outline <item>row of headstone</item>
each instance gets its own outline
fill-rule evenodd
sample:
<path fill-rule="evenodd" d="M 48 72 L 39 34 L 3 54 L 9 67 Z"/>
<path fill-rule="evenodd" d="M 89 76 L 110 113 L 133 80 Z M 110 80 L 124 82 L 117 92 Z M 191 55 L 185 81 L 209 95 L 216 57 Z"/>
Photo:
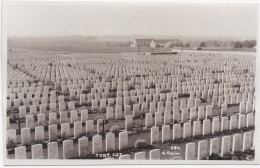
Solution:
<path fill-rule="evenodd" d="M 209 156 L 213 154 L 216 154 L 222 157 L 228 154 L 233 154 L 236 152 L 243 152 L 248 150 L 252 150 L 254 148 L 253 137 L 253 133 L 251 132 L 246 132 L 242 134 L 236 134 L 232 135 L 224 136 L 220 138 L 213 138 L 208 141 L 209 140 L 202 140 L 197 142 L 199 143 L 191 142 L 186 144 L 185 155 L 185 160 L 204 160 Z"/>
<path fill-rule="evenodd" d="M 102 136 L 100 135 L 94 135 L 92 141 L 92 152 L 89 149 L 88 145 L 89 145 L 87 137 L 82 137 L 78 139 L 78 150 L 79 151 L 75 152 L 74 147 L 73 140 L 69 139 L 63 141 L 63 159 L 69 159 L 73 158 L 78 154 L 79 157 L 83 158 L 92 153 L 92 154 L 96 154 L 101 153 L 103 152 L 102 141 Z M 58 142 L 53 141 L 55 142 L 49 142 L 48 145 L 48 159 L 57 159 L 59 158 L 58 153 Z M 112 152 L 116 150 L 115 143 L 116 145 L 115 138 L 115 134 L 111 133 L 110 133 L 106 135 L 106 152 Z M 32 145 L 32 159 L 43 159 L 43 151 L 42 144 L 35 144 L 37 145 Z M 126 132 L 123 132 L 119 133 L 119 149 L 120 151 L 124 150 L 128 148 L 128 133 Z M 15 148 L 15 158 L 18 159 L 26 159 L 26 145 L 31 145 L 23 143 L 22 146 L 18 147 Z"/>
<path fill-rule="evenodd" d="M 54 103 L 64 103 L 64 96 L 59 96 L 58 102 L 57 101 L 56 95 L 56 91 L 54 89 L 51 93 L 50 99 L 48 96 L 50 94 L 46 91 L 43 92 L 43 96 L 44 97 L 40 98 L 40 92 L 35 92 L 34 97 L 33 99 L 32 97 L 32 93 L 27 93 L 26 98 L 24 98 L 24 94 L 22 93 L 18 94 L 18 99 L 16 99 L 16 96 L 12 94 L 10 97 L 11 103 L 14 103 L 14 107 L 20 106 L 21 102 L 22 101 L 25 105 L 29 100 L 29 102 L 33 102 L 34 105 L 39 105 L 41 101 L 41 104 Z M 230 93 L 231 97 L 226 100 L 232 104 L 234 103 L 232 102 L 239 102 L 239 99 L 242 99 L 244 101 L 251 101 L 253 100 L 253 96 L 252 92 L 244 92 L 242 97 L 241 94 L 236 95 L 231 92 L 231 93 L 226 92 L 225 88 L 222 92 L 217 90 L 206 90 L 188 91 L 184 93 L 190 93 L 190 98 L 198 97 L 206 98 L 212 96 L 216 96 L 220 94 L 225 93 L 225 97 L 229 96 Z M 117 91 L 117 97 L 120 98 L 123 96 L 126 97 L 131 96 L 129 97 L 138 96 L 136 97 L 151 95 L 152 98 L 154 94 L 157 94 L 160 98 L 161 99 L 162 95 L 166 95 L 164 93 L 160 93 L 160 89 L 156 89 L 156 93 L 154 93 L 154 89 L 150 89 L 150 93 L 148 94 L 149 89 L 142 89 L 144 90 L 137 89 L 137 96 L 135 90 L 131 90 L 129 96 L 129 91 L 124 91 L 123 93 L 125 94 L 119 93 L 122 91 Z M 86 102 L 91 102 L 91 100 L 95 98 L 98 102 L 101 98 L 100 94 L 95 93 L 95 94 L 91 93 L 87 94 L 81 94 L 82 90 L 81 89 L 77 96 L 74 94 L 70 94 L 70 98 L 74 98 L 75 96 L 79 99 L 81 104 Z M 104 94 L 102 92 L 102 99 L 108 99 L 108 93 Z M 168 100 L 170 95 L 172 94 L 167 94 L 167 98 Z M 178 92 L 174 91 L 172 91 L 172 93 L 177 93 L 178 95 Z M 196 97 L 195 95 L 196 92 Z M 87 97 L 87 101 L 86 100 Z"/>
<path fill-rule="evenodd" d="M 120 87 L 124 88 L 128 87 L 134 83 L 139 84 L 146 86 L 147 86 L 152 83 L 154 83 L 156 87 L 157 88 L 161 88 L 162 90 L 167 89 L 169 89 L 178 86 L 180 87 L 187 86 L 187 87 L 196 85 L 192 81 L 178 82 L 175 77 L 173 81 L 170 75 L 168 78 L 164 78 L 164 80 L 157 79 L 151 76 L 150 77 L 145 79 L 141 76 L 141 80 L 137 77 L 131 77 L 129 81 L 128 82 L 124 81 L 123 82 L 119 79 L 118 81 L 114 80 L 111 82 L 107 82 L 103 81 L 100 83 L 99 79 L 93 80 L 89 80 L 91 81 L 85 80 L 86 81 L 80 80 L 77 85 L 76 83 L 73 84 L 69 81 L 65 83 L 63 82 L 59 85 L 67 88 L 65 89 L 73 89 L 78 90 L 76 89 L 86 90 L 86 89 L 91 82 L 94 86 L 92 87 L 96 89 L 95 91 L 91 91 L 91 93 L 96 93 L 97 90 L 100 93 L 96 88 L 100 87 L 104 88 L 106 87 L 114 89 L 115 88 L 120 86 Z M 239 83 L 240 87 L 242 87 L 247 88 L 251 86 L 254 86 L 254 81 L 251 81 L 247 83 L 241 81 L 239 82 L 228 81 L 228 83 L 210 84 L 209 80 L 205 79 L 198 83 L 198 84 L 203 85 L 211 85 L 213 86 L 208 89 L 215 89 L 219 88 L 221 89 L 230 87 L 236 84 L 238 85 Z M 9 85 L 10 89 L 9 93 L 21 93 L 30 92 L 32 93 L 36 91 L 46 91 L 41 87 L 36 87 L 34 82 L 34 86 L 19 88 L 22 86 L 13 85 Z M 214 81 L 215 80 L 211 80 L 211 82 Z M 229 85 L 224 85 L 224 84 L 228 84 Z M 99 85 L 94 85 L 97 84 Z"/>
<path fill-rule="evenodd" d="M 229 117 L 221 117 L 221 121 L 219 118 L 207 119 L 200 121 L 186 122 L 181 125 L 180 123 L 176 124 L 173 124 L 172 131 L 170 125 L 163 125 L 162 128 L 161 136 L 160 137 L 159 126 L 154 125 L 151 129 L 151 144 L 162 142 L 166 142 L 172 140 L 197 136 L 213 134 L 220 132 L 231 130 L 240 129 L 248 127 L 254 126 L 254 117 L 252 113 L 250 113 L 246 115 L 244 114 L 237 115 L 233 115 Z"/>

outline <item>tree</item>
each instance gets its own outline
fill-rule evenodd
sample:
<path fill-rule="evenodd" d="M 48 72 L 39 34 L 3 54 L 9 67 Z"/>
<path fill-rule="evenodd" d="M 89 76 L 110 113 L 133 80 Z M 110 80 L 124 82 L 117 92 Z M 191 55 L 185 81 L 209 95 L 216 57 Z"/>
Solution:
<path fill-rule="evenodd" d="M 201 42 L 200 45 L 200 47 L 206 47 L 206 46 L 205 42 Z"/>
<path fill-rule="evenodd" d="M 252 47 L 256 46 L 256 40 L 245 40 L 243 43 L 243 47 L 250 48 L 254 48 Z"/>
<path fill-rule="evenodd" d="M 243 48 L 243 44 L 239 41 L 235 41 L 237 42 L 234 42 L 233 48 Z"/>
<path fill-rule="evenodd" d="M 185 42 L 185 47 L 190 47 L 190 43 L 188 41 L 186 44 Z"/>

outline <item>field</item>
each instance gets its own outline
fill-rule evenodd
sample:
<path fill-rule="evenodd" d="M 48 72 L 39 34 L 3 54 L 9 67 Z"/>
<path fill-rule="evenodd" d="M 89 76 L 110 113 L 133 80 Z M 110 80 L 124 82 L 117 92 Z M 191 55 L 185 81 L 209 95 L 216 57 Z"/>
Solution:
<path fill-rule="evenodd" d="M 76 48 L 77 44 L 69 43 L 72 47 L 63 47 L 59 44 L 49 49 L 50 45 L 34 47 L 19 46 L 12 44 L 8 52 L 7 97 L 7 125 L 6 138 L 7 158 L 12 159 L 110 159 L 191 160 L 254 160 L 254 140 L 255 94 L 255 71 L 256 53 L 252 52 L 184 51 L 176 55 L 157 55 L 149 56 L 138 53 L 138 48 L 131 48 L 126 46 L 114 47 L 112 53 L 107 45 L 96 45 L 96 49 L 91 50 L 92 46 L 85 43 L 86 47 Z M 140 51 L 149 51 L 152 49 L 148 48 Z M 97 50 L 102 52 L 97 54 Z"/>

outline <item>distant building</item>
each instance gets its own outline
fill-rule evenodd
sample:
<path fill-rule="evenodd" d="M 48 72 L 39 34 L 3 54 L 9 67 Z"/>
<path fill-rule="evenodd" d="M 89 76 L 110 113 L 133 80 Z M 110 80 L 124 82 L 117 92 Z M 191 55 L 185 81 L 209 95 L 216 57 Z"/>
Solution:
<path fill-rule="evenodd" d="M 178 39 L 136 39 L 134 40 L 130 43 L 131 48 L 132 47 L 143 47 L 160 48 L 160 47 L 169 48 L 175 46 L 182 46 L 183 44 L 183 42 Z"/>
<path fill-rule="evenodd" d="M 133 47 L 150 47 L 150 46 L 152 39 L 135 39 L 131 42 L 130 46 Z"/>
<path fill-rule="evenodd" d="M 166 43 L 170 42 L 169 41 L 168 39 L 155 39 L 151 41 L 150 46 L 152 48 L 161 47 L 165 47 Z"/>
<path fill-rule="evenodd" d="M 155 39 L 153 40 L 152 41 L 150 45 L 151 48 L 156 48 L 161 47 L 168 48 L 174 46 L 179 46 L 184 44 L 178 39 Z"/>

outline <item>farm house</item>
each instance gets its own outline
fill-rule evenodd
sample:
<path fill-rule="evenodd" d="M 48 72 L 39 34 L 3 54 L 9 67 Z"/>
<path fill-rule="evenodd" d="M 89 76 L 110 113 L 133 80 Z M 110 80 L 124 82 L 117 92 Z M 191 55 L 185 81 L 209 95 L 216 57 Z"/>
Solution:
<path fill-rule="evenodd" d="M 152 39 L 135 39 L 131 42 L 130 46 L 131 44 L 131 47 L 150 47 L 150 46 Z"/>
<path fill-rule="evenodd" d="M 170 46 L 181 46 L 179 45 L 183 43 L 180 41 L 178 40 L 180 39 L 159 39 L 155 40 L 157 39 L 153 40 L 152 41 L 150 45 L 151 48 L 163 47 L 168 48 Z"/>

